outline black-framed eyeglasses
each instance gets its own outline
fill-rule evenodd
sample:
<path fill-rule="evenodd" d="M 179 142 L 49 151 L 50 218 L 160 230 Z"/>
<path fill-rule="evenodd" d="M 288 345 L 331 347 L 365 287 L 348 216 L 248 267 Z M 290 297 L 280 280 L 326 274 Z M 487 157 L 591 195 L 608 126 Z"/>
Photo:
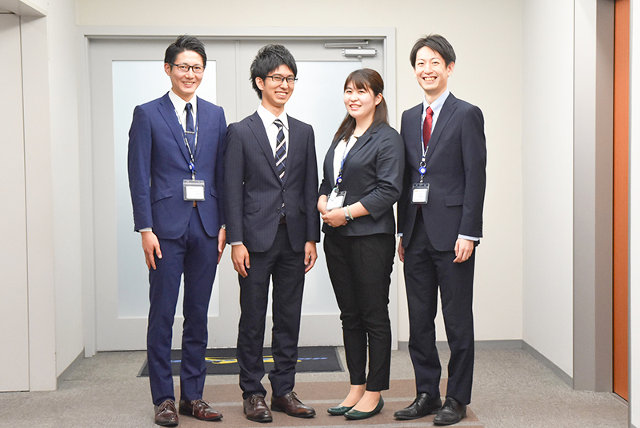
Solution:
<path fill-rule="evenodd" d="M 177 67 L 178 70 L 182 72 L 186 73 L 190 70 L 191 70 L 196 74 L 200 74 L 204 72 L 205 67 L 201 65 L 192 65 L 182 64 L 168 63 L 172 66 Z"/>
<path fill-rule="evenodd" d="M 293 85 L 299 79 L 296 77 L 290 76 L 286 77 L 279 75 L 268 75 L 264 77 L 270 78 L 275 82 L 280 84 L 284 81 L 286 80 L 286 81 L 289 85 Z"/>

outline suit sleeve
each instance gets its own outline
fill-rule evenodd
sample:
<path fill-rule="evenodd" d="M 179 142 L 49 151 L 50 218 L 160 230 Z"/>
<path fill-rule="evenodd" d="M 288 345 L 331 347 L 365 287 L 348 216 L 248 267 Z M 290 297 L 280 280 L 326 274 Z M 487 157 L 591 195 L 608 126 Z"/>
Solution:
<path fill-rule="evenodd" d="M 482 238 L 482 215 L 486 183 L 486 142 L 484 132 L 484 119 L 481 111 L 477 106 L 472 106 L 464 117 L 461 130 L 462 153 L 465 178 L 465 188 L 461 221 L 458 234 Z"/>
<path fill-rule="evenodd" d="M 238 131 L 238 124 L 232 124 L 228 127 L 225 139 L 226 148 L 224 158 L 224 177 L 223 181 L 224 189 L 224 202 L 225 216 L 227 228 L 227 242 L 239 242 L 243 241 L 243 193 L 244 170 L 245 166 L 242 141 Z"/>
<path fill-rule="evenodd" d="M 224 110 L 220 108 L 219 120 L 218 151 L 216 159 L 215 172 L 216 182 L 218 194 L 218 217 L 221 224 L 225 224 L 225 211 L 224 207 L 225 203 L 224 198 L 225 191 L 224 190 L 224 160 L 226 149 L 226 136 L 227 128 Z"/>
<path fill-rule="evenodd" d="M 313 129 L 310 125 L 309 128 L 307 146 L 305 189 L 304 203 L 305 207 L 306 223 L 306 242 L 320 242 L 320 223 L 319 214 L 317 210 L 318 190 L 318 182 L 317 161 L 315 147 L 315 139 Z"/>
<path fill-rule="evenodd" d="M 141 229 L 153 227 L 153 223 L 151 207 L 150 184 L 150 177 L 152 140 L 151 123 L 149 118 L 143 108 L 137 106 L 134 110 L 132 124 L 129 133 L 128 156 L 128 167 L 129 185 L 133 209 L 134 219 L 134 230 L 138 231 Z"/>
<path fill-rule="evenodd" d="M 363 197 L 360 201 L 367 210 L 374 220 L 378 219 L 392 207 L 394 203 L 398 201 L 402 188 L 402 179 L 404 168 L 404 148 L 402 140 L 396 131 L 390 128 L 381 135 L 382 140 L 378 143 L 379 147 L 375 161 L 376 179 L 377 181 L 376 186 L 370 193 Z"/>
<path fill-rule="evenodd" d="M 409 194 L 411 171 L 411 165 L 406 164 L 406 159 L 402 174 L 402 187 L 400 196 L 397 207 L 397 234 L 403 234 L 407 208 L 409 201 Z M 405 140 L 405 120 L 406 112 L 404 112 L 402 116 L 401 125 L 401 134 L 403 150 L 405 150 L 406 155 Z"/>

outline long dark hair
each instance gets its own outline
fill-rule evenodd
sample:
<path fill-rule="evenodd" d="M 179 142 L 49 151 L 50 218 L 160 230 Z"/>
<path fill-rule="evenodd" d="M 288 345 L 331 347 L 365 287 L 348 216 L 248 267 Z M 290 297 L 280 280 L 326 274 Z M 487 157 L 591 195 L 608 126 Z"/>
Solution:
<path fill-rule="evenodd" d="M 382 78 L 378 72 L 372 69 L 364 68 L 353 71 L 346 79 L 344 86 L 344 91 L 350 83 L 358 89 L 362 89 L 367 90 L 371 89 L 374 95 L 382 94 L 384 87 L 384 83 Z M 343 139 L 348 140 L 352 135 L 356 126 L 356 122 L 354 118 L 347 113 L 334 136 L 334 140 L 339 139 Z M 383 96 L 381 102 L 376 105 L 373 122 L 370 127 L 383 123 L 388 124 L 388 109 Z"/>

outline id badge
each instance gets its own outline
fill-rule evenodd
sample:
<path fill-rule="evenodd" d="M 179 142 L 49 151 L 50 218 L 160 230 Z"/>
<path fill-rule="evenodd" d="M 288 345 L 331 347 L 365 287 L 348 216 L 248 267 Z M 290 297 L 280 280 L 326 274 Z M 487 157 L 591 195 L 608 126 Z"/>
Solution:
<path fill-rule="evenodd" d="M 185 179 L 183 182 L 183 193 L 185 201 L 205 201 L 205 184 L 204 180 L 189 180 Z"/>
<path fill-rule="evenodd" d="M 414 204 L 427 204 L 428 200 L 429 188 L 429 183 L 414 183 L 412 189 L 412 197 L 411 202 Z"/>
<path fill-rule="evenodd" d="M 335 187 L 329 196 L 326 208 L 329 212 L 334 209 L 343 207 L 346 196 L 346 191 L 339 192 Z"/>

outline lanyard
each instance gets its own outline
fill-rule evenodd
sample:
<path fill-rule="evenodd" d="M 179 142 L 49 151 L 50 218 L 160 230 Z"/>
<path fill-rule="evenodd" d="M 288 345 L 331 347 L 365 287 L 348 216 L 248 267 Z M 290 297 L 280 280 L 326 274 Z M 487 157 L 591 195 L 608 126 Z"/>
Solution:
<path fill-rule="evenodd" d="M 428 150 L 429 146 L 426 146 L 428 147 L 422 149 L 422 157 L 420 161 L 418 171 L 420 174 L 420 183 L 423 183 L 424 177 L 427 171 L 426 164 L 426 157 Z"/>
<path fill-rule="evenodd" d="M 195 172 L 196 174 L 195 166 L 195 162 L 194 155 L 189 144 L 187 139 L 185 130 L 186 126 L 183 126 L 181 118 L 176 110 L 176 114 L 180 123 L 184 142 L 186 147 L 189 153 L 190 158 L 190 162 L 188 163 L 188 167 L 191 172 L 192 180 L 195 179 Z M 199 115 L 196 114 L 195 127 L 194 147 L 197 147 L 198 136 L 199 122 Z"/>
<path fill-rule="evenodd" d="M 343 181 L 343 177 L 342 177 L 344 165 L 346 158 L 348 154 L 349 145 L 352 141 L 345 141 L 345 146 L 342 157 L 340 169 L 337 175 L 335 188 L 337 189 L 342 182 Z M 353 137 L 355 140 L 353 144 L 354 146 L 357 139 L 359 137 Z"/>

